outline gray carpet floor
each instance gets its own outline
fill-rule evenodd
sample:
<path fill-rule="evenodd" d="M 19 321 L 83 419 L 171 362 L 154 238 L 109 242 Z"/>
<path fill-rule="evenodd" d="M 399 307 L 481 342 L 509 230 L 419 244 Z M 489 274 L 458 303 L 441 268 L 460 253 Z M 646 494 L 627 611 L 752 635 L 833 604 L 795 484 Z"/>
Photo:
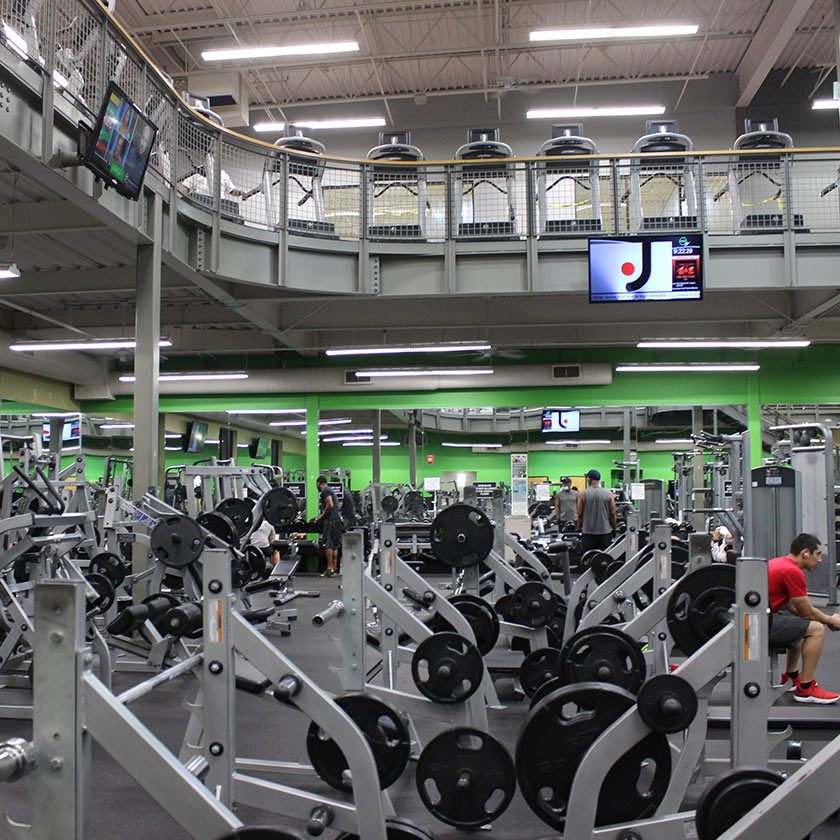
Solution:
<path fill-rule="evenodd" d="M 151 837 L 178 840 L 190 837 L 98 746 L 94 747 L 89 836 L 95 840 L 147 840 Z M 307 762 L 305 739 L 308 722 L 302 714 L 269 698 L 237 692 L 237 755 L 243 757 Z M 338 678 L 329 666 L 338 663 L 337 646 L 329 640 L 329 626 L 319 630 L 312 626 L 310 617 L 340 595 L 337 581 L 301 577 L 298 587 L 322 591 L 319 599 L 298 599 L 294 604 L 301 613 L 290 637 L 273 636 L 277 644 L 326 690 L 339 691 Z M 192 677 L 183 677 L 164 685 L 130 706 L 133 711 L 165 744 L 177 751 L 189 716 L 183 704 L 194 695 L 196 684 Z M 484 834 L 496 840 L 534 840 L 558 836 L 533 813 L 518 791 L 510 807 Z M 439 822 L 425 810 L 416 792 L 412 765 L 390 791 L 397 815 L 420 824 L 441 840 L 463 837 L 464 833 Z M 517 736 L 527 711 L 527 704 L 503 695 L 506 709 L 491 712 L 491 732 L 513 752 Z M 0 786 L 0 815 L 5 814 L 24 822 L 31 811 L 25 783 Z M 840 687 L 840 637 L 828 638 L 820 678 L 827 688 Z M 840 720 L 840 707 L 799 707 L 789 698 L 782 698 L 773 715 L 827 714 Z M 291 828 L 295 825 L 275 815 L 240 806 L 237 811 L 246 824 L 276 825 Z M 0 721 L 0 739 L 16 735 L 31 736 L 31 725 L 20 721 Z M 812 840 L 836 840 L 840 835 L 840 821 L 831 820 L 812 834 Z M 138 681 L 136 676 L 116 675 L 113 688 L 117 693 Z M 5 689 L 1 693 L 2 702 L 26 702 L 24 693 Z M 307 788 L 333 796 L 337 793 L 316 779 L 306 779 Z M 723 755 L 727 742 L 710 742 L 709 754 Z M 426 743 L 437 729 L 425 723 L 419 733 Z M 13 835 L 3 820 L 0 824 L 0 840 L 12 840 Z M 805 756 L 812 755 L 820 745 L 805 743 Z M 721 703 L 727 703 L 725 690 L 719 695 Z M 837 790 L 836 779 L 826 789 Z M 700 786 L 689 795 L 699 795 Z"/>

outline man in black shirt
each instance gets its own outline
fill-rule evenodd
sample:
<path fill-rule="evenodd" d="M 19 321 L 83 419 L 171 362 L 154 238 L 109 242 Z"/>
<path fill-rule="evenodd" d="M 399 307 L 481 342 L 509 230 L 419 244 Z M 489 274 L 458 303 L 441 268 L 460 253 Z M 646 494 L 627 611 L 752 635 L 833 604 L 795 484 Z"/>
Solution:
<path fill-rule="evenodd" d="M 326 477 L 322 475 L 317 478 L 316 483 L 320 498 L 321 512 L 315 520 L 316 524 L 323 524 L 322 536 L 327 566 L 324 576 L 333 578 L 337 573 L 337 566 L 338 552 L 341 544 L 342 524 L 341 512 L 334 491 L 329 487 Z"/>

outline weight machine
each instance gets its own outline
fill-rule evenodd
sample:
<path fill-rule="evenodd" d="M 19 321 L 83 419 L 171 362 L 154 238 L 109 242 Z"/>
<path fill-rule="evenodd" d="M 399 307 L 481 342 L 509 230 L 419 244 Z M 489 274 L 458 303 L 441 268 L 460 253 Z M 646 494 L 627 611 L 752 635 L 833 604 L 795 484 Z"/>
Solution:
<path fill-rule="evenodd" d="M 395 167 L 387 166 L 387 162 L 420 163 L 426 159 L 418 147 L 412 145 L 410 132 L 379 132 L 379 144 L 368 151 L 367 158 L 376 163 L 366 168 L 366 205 L 368 214 L 367 227 L 369 238 L 377 240 L 406 240 L 425 239 L 427 235 L 427 180 L 425 168 L 404 166 Z M 377 222 L 377 216 L 395 218 L 399 220 L 394 222 Z M 404 216 L 416 216 L 416 223 L 406 223 L 400 220 Z"/>
<path fill-rule="evenodd" d="M 453 214 L 458 221 L 457 237 L 472 238 L 516 239 L 516 171 L 511 147 L 499 141 L 499 129 L 469 129 L 468 142 L 460 147 L 455 154 L 455 159 L 463 162 L 453 168 L 453 200 L 460 203 L 453 208 Z M 494 191 L 503 197 L 503 205 L 491 200 Z M 479 192 L 481 186 L 487 189 Z"/>
<path fill-rule="evenodd" d="M 599 160 L 579 161 L 574 158 L 582 156 L 598 155 L 599 151 L 594 141 L 584 136 L 582 124 L 552 125 L 552 138 L 544 142 L 537 153 L 537 157 L 545 158 L 545 162 L 540 161 L 535 169 L 539 229 L 541 237 L 597 232 L 602 231 L 602 218 L 600 184 L 600 164 Z M 588 200 L 578 201 L 578 191 L 590 193 Z M 578 215 L 588 204 L 590 209 L 589 215 Z M 549 201 L 555 196 L 551 194 L 559 195 L 559 206 Z"/>

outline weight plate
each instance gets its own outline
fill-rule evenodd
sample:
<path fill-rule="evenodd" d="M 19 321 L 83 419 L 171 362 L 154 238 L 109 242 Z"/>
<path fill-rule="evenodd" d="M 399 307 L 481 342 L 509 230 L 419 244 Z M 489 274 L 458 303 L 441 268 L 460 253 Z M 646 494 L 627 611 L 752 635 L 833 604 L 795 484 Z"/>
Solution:
<path fill-rule="evenodd" d="M 481 598 L 467 594 L 452 595 L 447 599 L 466 618 L 472 629 L 480 653 L 484 656 L 494 649 L 500 635 L 500 624 L 498 616 L 491 606 Z M 449 632 L 453 631 L 452 626 L 438 614 L 429 626 L 436 632 L 445 631 Z"/>
<path fill-rule="evenodd" d="M 439 734 L 424 748 L 417 762 L 416 783 L 420 799 L 434 817 L 461 830 L 478 829 L 500 816 L 509 806 L 516 789 L 516 775 L 513 761 L 504 746 L 489 734 L 470 728 L 455 728 Z"/>
<path fill-rule="evenodd" d="M 262 516 L 279 532 L 287 532 L 294 521 L 298 518 L 299 512 L 298 500 L 288 488 L 282 487 L 277 487 L 266 492 L 258 504 L 262 509 Z"/>
<path fill-rule="evenodd" d="M 512 593 L 511 610 L 511 621 L 532 628 L 537 628 L 545 626 L 557 612 L 561 600 L 549 587 L 542 583 L 533 581 L 523 584 Z"/>
<path fill-rule="evenodd" d="M 743 816 L 777 788 L 785 780 L 781 775 L 762 767 L 737 767 L 724 773 L 705 788 L 697 804 L 695 823 L 698 840 L 715 840 Z"/>
<path fill-rule="evenodd" d="M 637 693 L 646 676 L 646 663 L 639 644 L 632 637 L 612 627 L 598 626 L 576 632 L 562 648 L 561 674 L 567 683 L 592 682 L 608 683 L 619 687 L 633 694 Z"/>
<path fill-rule="evenodd" d="M 534 694 L 530 701 L 529 707 L 532 709 L 543 699 L 557 690 L 566 686 L 566 684 L 562 677 L 558 677 L 550 680 L 539 687 Z"/>
<path fill-rule="evenodd" d="M 599 735 L 634 705 L 636 699 L 629 692 L 612 685 L 597 683 L 580 683 L 561 688 L 545 696 L 530 712 L 517 741 L 515 763 L 520 790 L 531 808 L 546 824 L 563 831 L 573 780 L 582 759 Z M 599 793 L 595 826 L 611 825 L 645 818 L 653 814 L 664 796 L 670 780 L 671 768 L 670 744 L 664 735 L 651 733 L 625 753 L 607 773 Z"/>
<path fill-rule="evenodd" d="M 403 772 L 410 758 L 410 738 L 406 725 L 398 714 L 382 701 L 364 694 L 352 694 L 336 699 L 336 704 L 347 713 L 365 737 L 373 753 L 380 782 L 380 788 L 384 790 L 395 782 Z M 320 778 L 335 789 L 351 793 L 352 787 L 349 765 L 337 743 L 314 722 L 310 725 L 307 735 L 307 750 L 310 761 Z"/>
<path fill-rule="evenodd" d="M 672 539 L 671 550 L 671 576 L 673 581 L 680 579 L 684 576 L 688 568 L 689 560 L 688 544 L 681 540 Z M 654 600 L 653 589 L 653 580 L 646 583 L 638 592 L 633 595 L 634 600 L 639 609 L 644 609 Z M 646 553 L 639 560 L 637 564 L 637 570 L 653 556 L 653 544 L 648 544 Z"/>
<path fill-rule="evenodd" d="M 520 667 L 519 679 L 522 687 L 528 697 L 532 698 L 540 687 L 547 682 L 562 676 L 561 663 L 561 651 L 556 648 L 550 647 L 534 650 L 525 657 Z"/>
<path fill-rule="evenodd" d="M 100 552 L 95 555 L 90 562 L 89 568 L 91 572 L 102 574 L 110 579 L 115 588 L 120 586 L 124 582 L 128 571 L 123 560 L 119 555 L 109 552 Z"/>
<path fill-rule="evenodd" d="M 243 554 L 242 557 L 232 557 L 231 562 L 231 583 L 234 588 L 240 589 L 246 586 L 252 580 L 253 571 L 247 560 L 247 555 Z"/>
<path fill-rule="evenodd" d="M 667 609 L 667 624 L 676 646 L 687 656 L 692 655 L 731 621 L 731 611 L 735 598 L 735 567 L 725 564 L 714 564 L 696 570 L 682 577 L 678 582 L 676 588 L 669 601 Z"/>
<path fill-rule="evenodd" d="M 216 507 L 215 510 L 227 516 L 233 523 L 240 538 L 247 534 L 253 523 L 253 515 L 252 511 L 253 505 L 242 499 L 233 497 L 222 500 Z"/>
<path fill-rule="evenodd" d="M 453 704 L 463 702 L 475 693 L 480 687 L 484 672 L 483 660 L 477 647 L 456 633 L 440 632 L 428 637 L 419 644 L 413 655 L 411 665 L 412 678 L 420 692 L 429 699 L 442 704 Z"/>
<path fill-rule="evenodd" d="M 698 699 L 693 687 L 682 677 L 672 674 L 661 674 L 648 679 L 640 688 L 637 699 L 639 714 L 644 723 L 656 732 L 671 734 L 683 731 L 693 722 L 698 710 Z"/>
<path fill-rule="evenodd" d="M 397 510 L 399 506 L 399 501 L 394 495 L 387 495 L 382 498 L 380 505 L 383 512 L 389 516 L 393 515 Z"/>
<path fill-rule="evenodd" d="M 526 582 L 542 582 L 542 578 L 539 572 L 531 567 L 526 565 L 516 566 L 515 569 Z"/>
<path fill-rule="evenodd" d="M 97 597 L 88 601 L 87 610 L 88 613 L 103 614 L 107 612 L 114 603 L 116 598 L 115 589 L 111 580 L 104 575 L 96 572 L 91 572 L 85 575 L 86 582 L 97 592 Z"/>
<path fill-rule="evenodd" d="M 259 547 L 252 545 L 248 545 L 245 549 L 245 553 L 252 571 L 252 581 L 264 579 L 270 574 L 271 568 L 263 551 Z"/>
<path fill-rule="evenodd" d="M 506 595 L 499 598 L 498 599 L 493 606 L 497 614 L 502 621 L 510 622 L 512 613 L 511 613 L 513 601 L 512 595 Z"/>
<path fill-rule="evenodd" d="M 390 819 L 386 821 L 386 830 L 387 840 L 436 840 L 434 835 L 422 828 L 402 819 Z M 338 840 L 361 840 L 357 835 L 346 833 L 339 835 Z"/>
<path fill-rule="evenodd" d="M 494 529 L 491 520 L 479 509 L 466 504 L 458 503 L 444 509 L 437 514 L 430 527 L 430 539 L 432 551 L 438 560 L 454 568 L 469 568 L 477 565 L 488 556 L 493 546 L 494 538 Z"/>
<path fill-rule="evenodd" d="M 188 517 L 180 514 L 174 514 L 161 518 L 151 533 L 150 542 L 151 553 L 164 565 L 173 568 L 185 568 L 195 562 L 200 556 L 204 546 L 204 534 L 196 522 Z"/>
<path fill-rule="evenodd" d="M 612 555 L 604 551 L 592 550 L 583 556 L 588 559 L 588 566 L 592 571 L 596 584 L 600 585 L 606 581 L 609 575 L 608 570 L 616 560 Z"/>
<path fill-rule="evenodd" d="M 236 527 L 233 522 L 227 515 L 216 510 L 199 514 L 196 518 L 196 522 L 227 545 L 234 546 L 238 543 L 239 539 Z M 206 544 L 211 547 L 211 541 Z"/>
<path fill-rule="evenodd" d="M 405 495 L 403 501 L 403 505 L 406 515 L 414 519 L 422 519 L 425 514 L 425 504 L 423 496 L 419 491 L 408 491 Z"/>

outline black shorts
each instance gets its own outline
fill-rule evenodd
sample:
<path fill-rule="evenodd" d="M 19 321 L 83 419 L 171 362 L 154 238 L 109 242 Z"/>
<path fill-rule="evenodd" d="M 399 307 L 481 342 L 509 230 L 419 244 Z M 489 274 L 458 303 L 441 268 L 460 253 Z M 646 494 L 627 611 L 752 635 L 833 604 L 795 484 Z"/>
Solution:
<path fill-rule="evenodd" d="M 808 629 L 810 621 L 786 611 L 770 614 L 770 621 L 769 639 L 771 647 L 793 647 L 804 637 Z"/>
<path fill-rule="evenodd" d="M 604 534 L 582 534 L 581 541 L 581 548 L 584 553 L 590 550 L 606 550 L 612 544 L 613 540 L 612 532 Z"/>
<path fill-rule="evenodd" d="M 322 544 L 325 549 L 339 549 L 341 546 L 341 540 L 343 527 L 341 521 L 327 521 L 324 525 L 322 536 Z"/>

